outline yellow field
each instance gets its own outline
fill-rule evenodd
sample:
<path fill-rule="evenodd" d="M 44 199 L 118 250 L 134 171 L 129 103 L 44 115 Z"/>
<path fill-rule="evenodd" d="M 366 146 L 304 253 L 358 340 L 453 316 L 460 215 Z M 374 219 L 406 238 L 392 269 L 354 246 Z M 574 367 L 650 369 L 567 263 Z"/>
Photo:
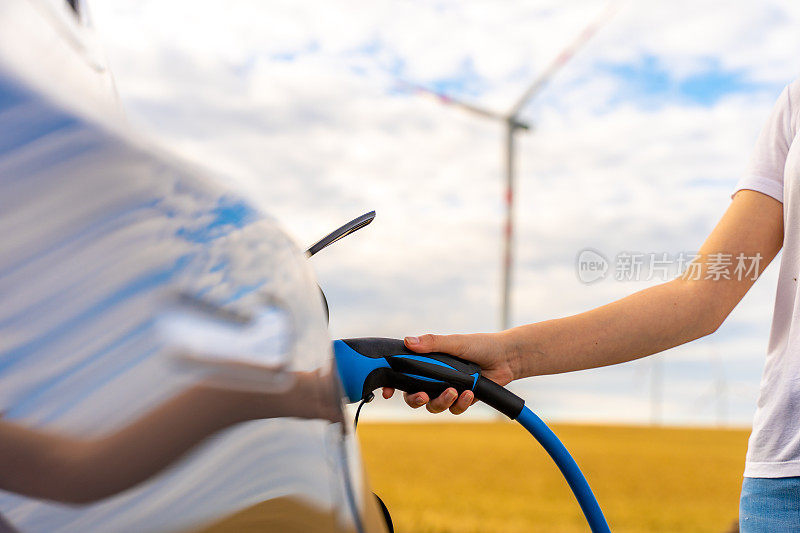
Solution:
<path fill-rule="evenodd" d="M 397 532 L 582 532 L 588 530 L 573 496 L 548 456 L 522 428 L 513 423 L 413 424 L 364 422 L 357 428 L 373 490 L 388 504 Z M 553 425 L 553 429 L 573 455 L 589 481 L 614 532 L 728 532 L 736 519 L 748 431 L 732 430 L 573 425 Z"/>

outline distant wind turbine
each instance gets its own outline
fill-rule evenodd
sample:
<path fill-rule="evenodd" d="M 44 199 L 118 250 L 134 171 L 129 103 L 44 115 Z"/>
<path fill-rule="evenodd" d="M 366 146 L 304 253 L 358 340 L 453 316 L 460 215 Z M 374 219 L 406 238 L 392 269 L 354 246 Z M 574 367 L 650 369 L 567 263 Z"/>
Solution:
<path fill-rule="evenodd" d="M 506 189 L 505 195 L 506 217 L 504 229 L 503 273 L 501 289 L 501 305 L 500 328 L 506 330 L 510 325 L 510 320 L 512 271 L 514 252 L 513 247 L 514 225 L 515 153 L 515 133 L 519 130 L 531 130 L 530 125 L 520 119 L 520 115 L 525 106 L 538 94 L 547 83 L 597 32 L 602 26 L 608 22 L 619 9 L 620 2 L 612 1 L 606 7 L 547 67 L 533 82 L 507 113 L 494 112 L 466 102 L 460 101 L 449 96 L 420 85 L 405 82 L 405 84 L 421 92 L 434 96 L 443 103 L 457 107 L 474 114 L 504 123 L 506 128 L 506 133 L 504 142 Z"/>

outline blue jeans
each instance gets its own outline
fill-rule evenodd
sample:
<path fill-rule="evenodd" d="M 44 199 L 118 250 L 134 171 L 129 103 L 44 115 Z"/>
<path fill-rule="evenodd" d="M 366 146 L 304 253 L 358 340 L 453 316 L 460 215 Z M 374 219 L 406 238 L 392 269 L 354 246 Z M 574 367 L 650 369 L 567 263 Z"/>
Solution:
<path fill-rule="evenodd" d="M 741 533 L 765 533 L 800 532 L 800 477 L 789 477 L 785 478 L 744 478 L 740 500 L 739 521 Z"/>

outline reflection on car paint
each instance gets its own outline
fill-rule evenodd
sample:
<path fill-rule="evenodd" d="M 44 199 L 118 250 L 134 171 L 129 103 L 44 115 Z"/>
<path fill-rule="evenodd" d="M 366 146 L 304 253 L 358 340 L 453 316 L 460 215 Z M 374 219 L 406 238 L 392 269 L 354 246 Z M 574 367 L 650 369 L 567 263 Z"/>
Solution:
<path fill-rule="evenodd" d="M 3 238 L 0 266 L 0 405 L 6 420 L 75 436 L 95 436 L 112 431 L 200 379 L 207 369 L 189 370 L 173 361 L 174 342 L 160 332 L 156 320 L 177 294 L 185 294 L 235 315 L 258 316 L 267 300 L 285 302 L 293 320 L 287 359 L 279 362 L 289 371 L 331 370 L 330 345 L 318 291 L 303 255 L 274 222 L 242 200 L 201 177 L 201 173 L 115 129 L 71 114 L 0 70 L 0 234 Z M 89 506 L 69 507 L 7 493 L 0 494 L 0 511 L 16 528 L 35 531 L 112 531 L 175 530 L 199 527 L 270 499 L 295 497 L 335 517 L 336 528 L 350 529 L 353 525 L 344 484 L 349 472 L 341 454 L 349 438 L 339 422 L 285 418 L 249 422 L 229 429 L 202 444 L 172 468 L 123 493 Z M 339 403 L 335 393 L 307 399 L 322 412 Z M 351 468 L 360 474 L 357 451 L 350 450 Z"/>

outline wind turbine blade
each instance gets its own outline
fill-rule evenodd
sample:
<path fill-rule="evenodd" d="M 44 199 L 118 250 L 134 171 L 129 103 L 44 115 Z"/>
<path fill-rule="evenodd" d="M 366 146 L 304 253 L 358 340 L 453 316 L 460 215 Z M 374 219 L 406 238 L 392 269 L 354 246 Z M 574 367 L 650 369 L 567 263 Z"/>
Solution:
<path fill-rule="evenodd" d="M 534 97 L 553 76 L 592 38 L 598 31 L 602 27 L 620 10 L 622 2 L 618 1 L 611 1 L 601 13 L 587 25 L 574 41 L 561 51 L 561 52 L 533 82 L 509 112 L 509 116 L 514 117 L 518 114 L 529 100 Z"/>
<path fill-rule="evenodd" d="M 508 117 L 496 112 L 459 100 L 440 92 L 431 89 L 421 85 L 403 81 L 402 84 L 406 87 L 435 98 L 442 103 L 448 105 L 460 108 L 471 113 L 495 120 L 507 121 Z"/>

